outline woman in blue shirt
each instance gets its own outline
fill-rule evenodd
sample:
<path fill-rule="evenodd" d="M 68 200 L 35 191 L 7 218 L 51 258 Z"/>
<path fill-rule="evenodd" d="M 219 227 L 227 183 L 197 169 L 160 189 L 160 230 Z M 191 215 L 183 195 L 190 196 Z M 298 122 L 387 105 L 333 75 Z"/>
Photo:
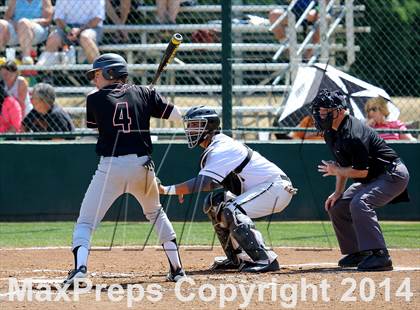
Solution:
<path fill-rule="evenodd" d="M 3 19 L 0 20 L 0 49 L 7 45 L 10 46 L 15 46 L 20 45 L 22 52 L 22 60 L 24 64 L 33 64 L 33 60 L 30 55 L 32 46 L 40 43 L 46 40 L 48 35 L 48 27 L 51 23 L 53 11 L 53 7 L 50 0 L 10 0 Z"/>

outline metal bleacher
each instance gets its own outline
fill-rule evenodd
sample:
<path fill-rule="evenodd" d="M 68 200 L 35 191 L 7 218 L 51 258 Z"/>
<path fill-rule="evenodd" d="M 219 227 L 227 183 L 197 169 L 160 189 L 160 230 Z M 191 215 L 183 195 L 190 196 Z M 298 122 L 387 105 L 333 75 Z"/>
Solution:
<path fill-rule="evenodd" d="M 234 80 L 233 87 L 234 104 L 241 106 L 241 100 L 247 96 L 266 96 L 274 94 L 281 96 L 290 88 L 291 78 L 296 71 L 298 65 L 302 64 L 302 52 L 312 48 L 315 52 L 309 63 L 328 58 L 333 65 L 337 54 L 344 55 L 345 61 L 339 66 L 350 67 L 359 48 L 355 43 L 354 37 L 358 33 L 369 32 L 369 27 L 354 26 L 354 17 L 365 10 L 364 5 L 355 5 L 353 0 L 346 0 L 344 5 L 336 0 L 321 1 L 321 19 L 312 27 L 319 28 L 326 39 L 317 44 L 310 43 L 311 32 L 305 34 L 300 24 L 290 13 L 290 6 L 274 5 L 234 5 L 231 10 L 236 17 L 247 13 L 266 18 L 270 10 L 282 8 L 287 12 L 282 18 L 289 18 L 289 38 L 284 42 L 276 42 L 268 24 L 252 24 L 232 23 L 232 50 L 234 60 L 232 66 Z M 161 92 L 170 96 L 197 96 L 205 94 L 211 97 L 221 97 L 221 43 L 192 43 L 191 34 L 198 30 L 210 30 L 220 34 L 222 24 L 211 20 L 220 17 L 221 5 L 198 5 L 181 7 L 179 24 L 170 25 L 148 24 L 124 25 L 104 25 L 104 33 L 110 35 L 118 31 L 126 31 L 131 37 L 136 36 L 136 40 L 127 44 L 104 44 L 99 47 L 101 52 L 115 52 L 124 55 L 128 61 L 130 74 L 136 82 L 147 85 L 158 66 L 162 54 L 166 47 L 167 40 L 156 40 L 156 35 L 179 32 L 185 37 L 185 43 L 181 44 L 174 62 L 167 67 L 167 71 L 162 77 L 162 82 L 155 87 Z M 94 89 L 82 74 L 91 66 L 87 64 L 64 64 L 51 66 L 23 65 L 19 66 L 20 70 L 49 74 L 60 74 L 65 77 L 64 81 L 55 87 L 58 97 L 81 96 Z M 138 6 L 137 10 L 146 17 L 156 10 L 156 6 Z M 78 115 L 83 112 L 70 108 L 69 111 Z M 327 13 L 330 19 L 327 23 Z"/>

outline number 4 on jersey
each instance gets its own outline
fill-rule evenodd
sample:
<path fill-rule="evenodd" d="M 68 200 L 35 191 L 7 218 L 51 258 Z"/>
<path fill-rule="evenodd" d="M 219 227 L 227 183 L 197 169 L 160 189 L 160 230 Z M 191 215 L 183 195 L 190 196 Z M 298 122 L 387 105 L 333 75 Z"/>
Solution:
<path fill-rule="evenodd" d="M 113 120 L 113 125 L 116 127 L 121 127 L 124 134 L 125 133 L 129 133 L 131 130 L 131 118 L 129 114 L 128 103 L 126 102 L 119 102 L 121 103 L 117 103 L 115 108 Z"/>

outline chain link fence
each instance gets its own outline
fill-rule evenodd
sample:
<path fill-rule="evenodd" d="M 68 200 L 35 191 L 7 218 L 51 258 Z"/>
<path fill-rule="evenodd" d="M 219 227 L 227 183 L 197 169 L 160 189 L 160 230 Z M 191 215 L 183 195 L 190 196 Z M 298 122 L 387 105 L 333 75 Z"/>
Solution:
<path fill-rule="evenodd" d="M 420 117 L 419 52 L 417 46 L 420 38 L 415 26 L 419 24 L 420 8 L 418 1 L 390 1 L 382 0 L 272 1 L 268 0 L 250 1 L 232 0 L 233 128 L 246 127 L 270 128 L 276 120 L 289 94 L 299 67 L 325 63 L 385 90 L 401 112 L 400 119 L 412 128 L 418 128 Z M 97 43 L 99 53 L 110 52 L 121 54 L 129 62 L 130 82 L 146 85 L 151 81 L 168 42 L 173 33 L 180 32 L 184 39 L 173 62 L 162 76 L 156 88 L 184 110 L 193 105 L 211 105 L 221 112 L 221 70 L 221 10 L 220 1 L 203 0 L 189 1 L 170 1 L 171 5 L 165 8 L 162 3 L 167 1 L 139 0 L 123 1 L 109 1 L 109 8 L 104 0 L 84 1 L 86 7 L 75 6 L 79 1 L 57 0 L 51 2 L 55 9 L 50 14 L 53 21 L 48 29 L 49 37 L 29 49 L 23 44 L 8 44 L 5 28 L 10 29 L 5 21 L 1 21 L 1 63 L 8 64 L 8 60 L 14 60 L 19 70 L 16 74 L 25 78 L 28 83 L 29 97 L 35 85 L 42 82 L 53 85 L 57 97 L 56 101 L 70 116 L 77 131 L 85 131 L 85 95 L 94 88 L 84 75 L 95 55 L 95 48 L 82 40 L 93 33 L 78 36 L 78 42 L 53 42 L 54 38 L 66 38 L 79 25 L 71 25 L 78 21 L 84 25 L 95 16 L 102 16 L 103 24 L 95 35 L 103 37 Z M 68 13 L 61 14 L 65 24 L 55 21 L 60 2 L 65 2 L 69 6 Z M 8 92 L 12 93 L 11 77 L 7 76 L 10 70 L 3 64 L 2 75 Z M 13 19 L 7 1 L 1 4 L 1 13 L 7 19 Z M 181 125 L 158 120 L 153 123 L 153 127 L 172 127 Z M 22 110 L 27 108 L 28 100 L 17 97 Z M 295 114 L 292 126 L 296 126 L 304 114 Z M 33 131 L 57 131 L 45 125 Z M 13 24 L 17 35 L 22 33 L 17 27 L 24 27 L 17 21 Z M 3 132 L 13 132 L 21 130 L 10 126 Z M 123 3 L 130 3 L 127 11 Z"/>
<path fill-rule="evenodd" d="M 420 21 L 420 3 L 416 1 L 380 1 L 364 1 L 366 9 L 363 15 L 363 23 L 371 28 L 368 33 L 357 38 L 356 42 L 360 47 L 355 62 L 350 69 L 351 73 L 360 78 L 385 89 L 390 95 L 393 101 L 401 110 L 400 119 L 415 128 L 419 129 L 420 113 L 420 78 L 419 74 L 420 64 L 420 53 L 417 47 L 420 40 L 420 35 L 418 28 Z"/>

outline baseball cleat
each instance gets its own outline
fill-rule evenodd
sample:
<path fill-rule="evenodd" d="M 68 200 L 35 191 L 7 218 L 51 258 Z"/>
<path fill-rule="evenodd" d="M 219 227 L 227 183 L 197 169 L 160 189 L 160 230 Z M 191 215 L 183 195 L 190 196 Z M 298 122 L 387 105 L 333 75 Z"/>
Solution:
<path fill-rule="evenodd" d="M 360 251 L 362 252 L 358 252 L 350 254 L 346 256 L 339 260 L 338 265 L 343 268 L 356 267 L 365 259 L 372 254 L 372 251 Z"/>
<path fill-rule="evenodd" d="M 255 263 L 247 262 L 243 262 L 239 268 L 240 273 L 241 272 L 256 273 L 261 273 L 273 271 L 278 271 L 280 268 L 277 259 L 275 259 L 275 260 L 268 264 Z"/>
<path fill-rule="evenodd" d="M 167 275 L 166 277 L 167 281 L 174 282 L 178 282 L 181 278 L 186 277 L 186 273 L 185 272 L 181 267 L 174 272 L 170 271 Z"/>
<path fill-rule="evenodd" d="M 391 259 L 387 250 L 385 249 L 379 249 L 381 250 L 374 251 L 373 254 L 365 258 L 358 266 L 357 270 L 360 271 L 388 271 L 393 270 L 392 260 Z"/>
<path fill-rule="evenodd" d="M 210 270 L 214 271 L 219 270 L 225 270 L 238 269 L 240 265 L 239 263 L 236 263 L 230 259 L 224 256 L 219 256 L 221 257 L 216 257 L 213 264 L 210 266 Z"/>
<path fill-rule="evenodd" d="M 76 278 L 85 278 L 87 274 L 87 267 L 83 265 L 79 267 L 80 268 L 70 270 L 67 277 L 63 282 L 63 283 L 64 286 L 69 285 L 67 286 L 73 285 L 74 282 Z"/>

